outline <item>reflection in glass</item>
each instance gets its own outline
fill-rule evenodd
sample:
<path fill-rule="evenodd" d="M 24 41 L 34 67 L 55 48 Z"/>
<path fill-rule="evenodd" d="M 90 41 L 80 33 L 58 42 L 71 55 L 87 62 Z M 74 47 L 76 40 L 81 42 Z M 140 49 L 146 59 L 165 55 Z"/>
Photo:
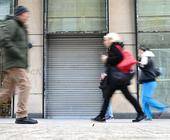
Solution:
<path fill-rule="evenodd" d="M 106 3 L 105 5 L 106 0 L 63 0 L 65 1 L 57 0 L 49 0 L 48 5 L 48 31 L 51 32 L 63 31 L 67 32 L 72 31 L 91 31 L 89 32 L 96 31 L 106 31 L 106 15 L 105 17 L 106 11 Z"/>
<path fill-rule="evenodd" d="M 13 6 L 13 0 L 0 0 L 0 20 L 4 20 L 6 16 L 7 15 L 11 13 Z"/>

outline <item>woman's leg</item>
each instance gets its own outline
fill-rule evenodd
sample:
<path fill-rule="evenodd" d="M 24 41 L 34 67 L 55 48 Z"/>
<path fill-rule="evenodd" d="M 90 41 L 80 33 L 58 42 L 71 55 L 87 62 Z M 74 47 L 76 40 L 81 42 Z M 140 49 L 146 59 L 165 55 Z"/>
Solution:
<path fill-rule="evenodd" d="M 141 107 L 140 106 L 140 105 L 137 100 L 133 97 L 129 91 L 127 86 L 123 87 L 122 86 L 121 90 L 126 98 L 133 106 L 137 112 L 138 114 L 136 118 L 137 119 L 132 120 L 132 122 L 138 122 L 142 121 L 145 117 L 144 113 L 143 112 Z"/>
<path fill-rule="evenodd" d="M 148 97 L 147 99 L 148 92 L 150 89 L 149 84 L 148 83 L 144 83 L 143 85 L 142 83 L 142 96 L 141 94 L 142 98 L 142 107 L 143 111 L 145 114 L 147 118 L 148 119 L 152 119 L 152 113 L 149 106 L 148 101 Z"/>
<path fill-rule="evenodd" d="M 102 122 L 106 121 L 106 118 L 105 117 L 109 104 L 111 98 L 113 93 L 114 93 L 115 89 L 114 91 L 111 87 L 108 86 L 105 90 L 105 95 L 104 100 L 100 113 L 97 117 L 93 118 L 92 120 L 100 122 Z"/>
<path fill-rule="evenodd" d="M 160 112 L 164 112 L 166 110 L 167 106 L 161 103 L 160 103 L 154 99 L 153 98 L 149 98 L 148 101 L 148 103 L 151 107 L 156 109 L 160 111 Z"/>
<path fill-rule="evenodd" d="M 107 110 L 105 117 L 106 119 L 109 118 L 113 118 L 113 113 L 112 102 L 110 98 L 110 102 L 108 107 Z"/>
<path fill-rule="evenodd" d="M 110 101 L 111 98 L 113 93 L 114 93 L 115 89 L 114 91 L 111 87 L 108 86 L 106 90 L 105 88 L 105 93 L 106 91 L 105 95 L 106 93 L 104 100 L 100 114 L 101 117 L 105 117 L 107 111 Z"/>
<path fill-rule="evenodd" d="M 154 99 L 153 100 L 153 95 L 155 92 L 156 86 L 157 88 L 157 83 L 155 82 L 151 82 L 144 84 L 143 88 L 144 88 L 143 96 L 146 98 L 146 101 L 149 106 L 158 110 L 161 112 L 164 112 L 166 108 L 166 105 L 165 105 L 161 103 L 160 103 Z"/>
<path fill-rule="evenodd" d="M 126 86 L 124 87 L 122 87 L 121 90 L 125 97 L 133 106 L 139 115 L 143 115 L 144 114 L 141 107 L 140 106 L 140 105 L 137 100 L 133 97 L 129 91 L 128 87 Z"/>
<path fill-rule="evenodd" d="M 152 119 L 152 112 L 151 112 L 149 104 L 146 102 L 148 102 L 147 99 L 148 101 L 147 97 L 143 97 L 142 100 L 142 108 L 145 114 L 147 119 Z"/>

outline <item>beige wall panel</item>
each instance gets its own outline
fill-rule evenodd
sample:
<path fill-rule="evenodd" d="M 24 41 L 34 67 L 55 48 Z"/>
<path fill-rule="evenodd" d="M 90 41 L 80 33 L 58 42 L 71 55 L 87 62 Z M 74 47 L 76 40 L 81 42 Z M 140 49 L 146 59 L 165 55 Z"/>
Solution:
<path fill-rule="evenodd" d="M 124 43 L 127 45 L 134 45 L 135 43 L 135 34 L 124 33 L 122 34 L 121 32 L 120 34 L 123 38 L 124 39 Z"/>
<path fill-rule="evenodd" d="M 29 77 L 31 81 L 32 86 L 31 91 L 31 93 L 42 93 L 42 89 L 43 89 L 42 85 L 43 81 L 43 47 L 36 47 L 34 46 L 31 50 L 30 48 L 29 55 Z"/>
<path fill-rule="evenodd" d="M 131 86 L 130 84 L 129 88 L 131 92 L 136 94 L 137 92 L 137 88 L 136 79 L 136 75 L 131 81 Z"/>
<path fill-rule="evenodd" d="M 112 97 L 112 101 L 113 111 L 115 113 L 134 113 L 135 111 L 132 105 L 127 101 L 123 95 L 124 94 L 118 93 L 116 94 Z M 136 95 L 134 94 L 133 94 L 134 96 Z"/>
<path fill-rule="evenodd" d="M 136 93 L 137 89 L 136 88 L 136 77 L 134 77 L 134 78 L 131 82 L 131 86 L 130 84 L 129 88 L 132 93 Z M 127 45 L 126 44 L 125 49 L 133 52 L 134 57 L 136 57 L 135 50 L 135 45 Z"/>
<path fill-rule="evenodd" d="M 29 35 L 29 40 L 33 45 L 38 46 L 42 46 L 43 48 L 43 36 L 41 35 Z"/>
<path fill-rule="evenodd" d="M 29 9 L 30 13 L 30 18 L 28 23 L 29 33 L 32 34 L 43 34 L 43 1 L 41 0 L 19 0 L 18 3 L 19 5 L 23 5 L 27 7 Z"/>
<path fill-rule="evenodd" d="M 125 49 L 131 51 L 133 51 L 135 57 L 135 48 L 136 50 L 135 45 L 125 45 Z"/>
<path fill-rule="evenodd" d="M 109 3 L 109 27 L 110 27 L 109 31 L 112 32 L 116 32 L 122 35 L 124 39 L 125 44 L 126 44 L 125 48 L 134 52 L 135 50 L 135 30 L 134 6 L 134 0 L 110 0 Z M 115 94 L 112 99 L 113 105 L 113 111 L 117 113 L 131 113 L 135 112 L 135 111 L 131 104 L 124 98 L 123 94 Z M 136 93 L 136 84 L 135 77 L 132 81 L 132 83 L 129 87 L 129 88 L 132 93 Z M 136 94 L 134 94 L 132 95 L 136 96 Z"/>
<path fill-rule="evenodd" d="M 134 0 L 109 0 L 109 20 L 110 18 L 109 22 L 110 30 L 112 33 L 113 31 L 116 32 L 135 32 L 134 27 L 135 27 L 134 24 L 135 23 L 134 16 Z"/>
<path fill-rule="evenodd" d="M 39 113 L 37 114 L 42 113 L 42 95 L 40 94 L 33 94 L 29 96 L 28 109 L 28 113 Z M 17 105 L 18 97 L 16 94 L 15 99 L 15 111 L 16 113 Z"/>

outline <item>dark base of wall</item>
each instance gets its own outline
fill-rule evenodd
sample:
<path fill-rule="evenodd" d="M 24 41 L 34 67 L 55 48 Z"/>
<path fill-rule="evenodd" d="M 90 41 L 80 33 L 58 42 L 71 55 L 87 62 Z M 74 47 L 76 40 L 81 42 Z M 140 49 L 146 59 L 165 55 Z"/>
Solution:
<path fill-rule="evenodd" d="M 35 118 L 43 118 L 43 117 L 41 113 L 30 113 L 29 116 Z"/>
<path fill-rule="evenodd" d="M 43 118 L 42 114 L 40 113 L 31 113 L 30 112 L 29 117 L 36 118 Z M 15 113 L 13 119 L 14 117 L 15 119 L 16 115 Z"/>
<path fill-rule="evenodd" d="M 134 119 L 136 116 L 136 114 L 134 113 L 114 113 L 115 120 L 116 119 Z M 165 113 L 161 115 L 160 119 L 170 119 L 170 113 Z M 154 113 L 153 116 L 154 119 L 157 119 L 156 115 L 157 117 L 158 115 L 158 113 Z"/>
<path fill-rule="evenodd" d="M 115 120 L 116 119 L 134 119 L 136 116 L 136 114 L 134 113 L 114 113 Z M 43 118 L 41 113 L 30 113 L 29 116 L 35 118 Z M 170 113 L 164 113 L 161 117 L 160 119 L 170 119 Z M 158 114 L 159 113 L 154 113 L 154 116 L 157 116 Z M 90 117 L 85 117 L 87 119 L 88 118 Z M 83 120 L 84 118 L 84 117 L 82 118 Z M 79 118 L 81 119 L 81 117 Z"/>

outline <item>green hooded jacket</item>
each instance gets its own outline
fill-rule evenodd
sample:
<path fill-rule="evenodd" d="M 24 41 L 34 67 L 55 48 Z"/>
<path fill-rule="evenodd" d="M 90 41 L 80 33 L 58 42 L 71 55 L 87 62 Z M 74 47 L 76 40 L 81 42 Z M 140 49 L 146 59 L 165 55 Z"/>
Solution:
<path fill-rule="evenodd" d="M 7 20 L 4 22 L 5 26 L 3 28 L 3 37 L 1 37 L 1 43 L 0 47 L 3 48 L 4 55 L 3 68 L 5 70 L 12 68 L 22 68 L 27 69 L 28 65 L 28 37 L 27 30 L 24 24 L 19 21 L 16 19 L 9 19 L 11 20 Z"/>

